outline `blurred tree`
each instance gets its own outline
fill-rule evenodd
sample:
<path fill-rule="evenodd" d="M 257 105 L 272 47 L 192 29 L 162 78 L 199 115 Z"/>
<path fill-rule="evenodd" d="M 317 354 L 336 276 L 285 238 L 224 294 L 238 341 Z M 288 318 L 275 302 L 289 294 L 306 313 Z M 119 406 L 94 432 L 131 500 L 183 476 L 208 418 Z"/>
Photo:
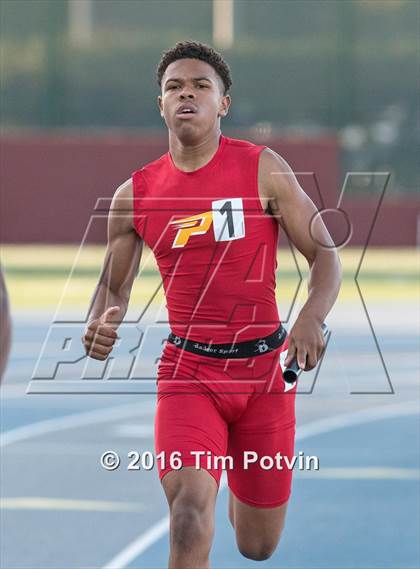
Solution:
<path fill-rule="evenodd" d="M 336 4 L 337 13 L 337 33 L 335 81 L 337 81 L 336 102 L 336 115 L 334 118 L 334 124 L 339 127 L 351 124 L 355 121 L 355 110 L 357 105 L 356 96 L 356 91 L 357 85 L 355 80 L 356 72 L 355 47 L 357 39 L 356 32 L 355 12 L 356 8 L 355 3 L 345 1 Z"/>
<path fill-rule="evenodd" d="M 52 1 L 43 3 L 43 7 L 45 11 L 46 33 L 45 37 L 46 43 L 45 81 L 44 122 L 45 126 L 50 127 L 62 126 L 66 124 L 65 109 L 66 92 L 65 79 L 66 70 L 65 41 L 65 33 L 67 29 L 67 18 L 68 6 L 66 1 Z"/>

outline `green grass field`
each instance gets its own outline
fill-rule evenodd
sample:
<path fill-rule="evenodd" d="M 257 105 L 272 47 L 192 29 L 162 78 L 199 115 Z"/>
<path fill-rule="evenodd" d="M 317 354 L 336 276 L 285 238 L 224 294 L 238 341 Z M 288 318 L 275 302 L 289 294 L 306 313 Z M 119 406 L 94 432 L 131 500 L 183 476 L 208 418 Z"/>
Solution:
<path fill-rule="evenodd" d="M 101 267 L 105 248 L 101 246 L 89 246 L 79 251 L 78 247 L 70 246 L 3 246 L 1 250 L 2 265 L 4 269 L 11 302 L 13 309 L 54 307 L 61 303 L 62 308 L 87 307 L 92 295 Z M 358 281 L 366 300 L 402 300 L 417 299 L 419 292 L 418 280 L 419 256 L 415 248 L 389 249 L 369 248 L 366 253 L 359 275 Z M 133 287 L 132 302 L 144 305 L 157 289 L 161 280 L 150 250 L 144 249 L 139 275 Z M 292 298 L 298 283 L 298 273 L 292 256 L 289 250 L 281 249 L 278 253 L 277 288 L 277 299 Z M 340 296 L 341 300 L 355 300 L 359 298 L 354 278 L 363 250 L 346 248 L 340 251 L 344 275 Z M 298 260 L 299 266 L 305 280 L 307 274 L 306 260 L 299 255 Z"/>

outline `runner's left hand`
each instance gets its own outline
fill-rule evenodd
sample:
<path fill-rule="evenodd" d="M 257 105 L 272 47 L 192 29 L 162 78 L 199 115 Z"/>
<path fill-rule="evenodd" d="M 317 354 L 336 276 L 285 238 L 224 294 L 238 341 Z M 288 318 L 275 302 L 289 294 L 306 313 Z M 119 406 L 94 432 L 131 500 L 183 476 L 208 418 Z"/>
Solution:
<path fill-rule="evenodd" d="M 301 315 L 296 321 L 289 334 L 289 341 L 288 354 L 284 364 L 287 368 L 296 355 L 299 368 L 305 371 L 313 369 L 317 364 L 323 352 L 325 345 L 325 341 L 320 322 L 316 318 L 304 315 Z"/>

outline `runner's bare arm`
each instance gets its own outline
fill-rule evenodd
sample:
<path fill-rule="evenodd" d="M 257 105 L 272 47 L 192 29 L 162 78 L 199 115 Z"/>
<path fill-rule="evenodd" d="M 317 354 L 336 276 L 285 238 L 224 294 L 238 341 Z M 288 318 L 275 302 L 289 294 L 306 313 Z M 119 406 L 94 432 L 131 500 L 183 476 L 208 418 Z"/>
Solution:
<path fill-rule="evenodd" d="M 268 203 L 272 214 L 285 231 L 292 242 L 308 261 L 310 272 L 308 284 L 308 297 L 290 333 L 289 350 L 286 365 L 297 355 L 299 367 L 306 370 L 314 368 L 324 348 L 324 339 L 320 326 L 331 309 L 338 295 L 341 282 L 341 264 L 333 241 L 319 214 L 314 218 L 317 208 L 301 187 L 287 162 L 271 149 L 266 149 L 261 154 L 259 166 L 259 191 L 263 206 Z"/>
<path fill-rule="evenodd" d="M 132 182 L 130 178 L 117 189 L 113 198 L 108 218 L 108 242 L 103 266 L 99 280 L 93 296 L 93 301 L 90 309 L 85 333 L 82 339 L 87 354 L 96 359 L 105 359 L 111 351 L 117 336 L 116 329 L 123 319 L 127 309 L 132 287 L 140 262 L 143 242 L 136 232 L 133 223 Z"/>
<path fill-rule="evenodd" d="M 1 381 L 7 362 L 10 350 L 11 340 L 11 320 L 9 303 L 7 290 L 2 270 L 0 266 L 0 381 Z"/>

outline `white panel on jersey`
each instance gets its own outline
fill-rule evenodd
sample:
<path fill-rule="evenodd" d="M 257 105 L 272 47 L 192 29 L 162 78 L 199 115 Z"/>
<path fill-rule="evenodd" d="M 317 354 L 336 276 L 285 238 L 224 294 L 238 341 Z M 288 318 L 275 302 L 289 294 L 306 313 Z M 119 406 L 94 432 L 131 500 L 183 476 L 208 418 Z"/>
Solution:
<path fill-rule="evenodd" d="M 288 351 L 289 350 L 285 350 L 280 352 L 280 364 L 282 371 L 283 372 L 284 372 L 286 368 L 285 367 L 285 361 L 287 357 Z"/>
<path fill-rule="evenodd" d="M 245 229 L 242 198 L 231 198 L 214 201 L 212 202 L 213 222 L 214 233 L 216 241 L 228 241 L 243 238 L 245 235 Z"/>
<path fill-rule="evenodd" d="M 285 370 L 285 361 L 288 353 L 288 349 L 284 351 L 280 352 L 280 365 L 283 373 Z M 284 392 L 286 392 L 292 389 L 293 389 L 296 384 L 296 382 L 290 383 L 288 383 L 284 381 Z"/>

